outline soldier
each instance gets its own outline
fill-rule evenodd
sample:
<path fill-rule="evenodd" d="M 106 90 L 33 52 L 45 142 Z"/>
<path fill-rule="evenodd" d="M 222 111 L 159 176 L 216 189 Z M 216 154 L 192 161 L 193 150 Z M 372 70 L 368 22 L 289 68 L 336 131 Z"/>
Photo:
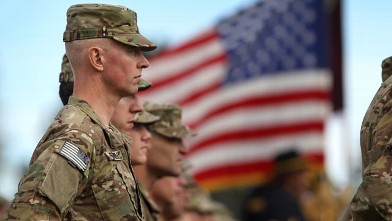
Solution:
<path fill-rule="evenodd" d="M 308 166 L 304 158 L 297 153 L 293 148 L 277 155 L 275 159 L 275 165 L 274 176 L 271 182 L 265 185 L 257 187 L 251 190 L 248 195 L 244 197 L 244 202 L 242 206 L 242 220 L 251 221 L 290 221 L 288 220 L 304 221 L 305 219 L 301 206 L 301 198 L 307 190 L 309 186 Z"/>
<path fill-rule="evenodd" d="M 154 201 L 160 209 L 160 221 L 185 221 L 189 220 L 196 221 L 194 220 L 207 221 L 235 221 L 226 207 L 222 204 L 213 200 L 207 191 L 201 188 L 192 177 L 188 170 L 189 165 L 186 161 L 183 165 L 183 170 L 180 177 L 166 176 L 157 180 L 152 186 L 150 190 L 150 194 Z"/>
<path fill-rule="evenodd" d="M 363 120 L 360 132 L 360 142 L 362 154 L 362 178 L 363 180 L 351 202 L 351 210 L 352 220 L 357 221 L 367 221 L 392 220 L 392 194 L 391 189 L 392 185 L 392 126 L 391 122 L 392 110 L 392 89 L 392 57 L 388 57 L 382 61 L 382 83 L 369 106 Z M 350 215 L 345 216 L 349 219 Z"/>
<path fill-rule="evenodd" d="M 145 110 L 155 115 L 160 117 L 160 119 L 148 127 L 148 128 L 152 135 L 151 142 L 151 148 L 148 153 L 147 164 L 136 166 L 134 168 L 137 178 L 141 184 L 143 190 L 142 193 L 146 209 L 151 216 L 146 215 L 146 220 L 157 220 L 158 209 L 154 203 L 149 199 L 148 192 L 153 184 L 156 180 L 165 176 L 179 176 L 181 173 L 182 164 L 186 151 L 183 141 L 184 138 L 194 136 L 196 133 L 183 124 L 181 120 L 182 111 L 177 105 L 169 104 L 160 104 L 149 102 L 144 102 L 144 106 Z"/>
<path fill-rule="evenodd" d="M 144 110 L 143 106 L 135 94 L 121 99 L 116 108 L 111 120 L 111 123 L 133 143 L 130 146 L 130 158 L 132 166 L 138 165 L 145 164 L 147 160 L 147 152 L 150 148 L 150 143 L 151 135 L 146 126 L 159 120 L 159 117 L 152 114 Z"/>
<path fill-rule="evenodd" d="M 29 169 L 19 184 L 19 188 L 11 205 L 8 219 L 15 220 L 143 220 L 141 206 L 134 192 L 137 186 L 131 175 L 128 149 L 123 135 L 109 123 L 117 103 L 123 97 L 137 93 L 142 69 L 147 68 L 150 64 L 141 51 L 156 49 L 155 45 L 140 34 L 136 22 L 136 13 L 126 7 L 100 4 L 83 4 L 71 6 L 67 12 L 67 24 L 63 39 L 66 46 L 66 51 L 74 72 L 74 82 L 73 95 L 69 99 L 68 103 L 58 114 L 43 137 L 38 144 L 31 159 Z"/>
<path fill-rule="evenodd" d="M 146 149 L 150 149 L 150 142 L 151 134 L 147 131 L 145 126 L 158 120 L 159 117 L 151 114 L 144 110 L 144 108 L 136 94 L 135 94 L 122 98 L 117 105 L 115 110 L 111 119 L 111 123 L 124 134 L 127 139 L 125 141 L 130 144 L 129 149 L 131 165 L 138 165 L 146 163 L 147 157 Z M 60 84 L 59 91 L 60 97 L 63 103 L 68 101 L 73 89 L 73 73 L 68 59 L 66 55 L 63 55 L 62 70 L 59 78 Z M 148 196 L 142 193 L 143 199 L 144 213 L 146 217 L 146 220 L 150 220 L 158 214 L 158 210 L 154 204 L 146 198 Z M 151 83 L 143 79 L 139 82 L 138 91 L 142 91 L 151 87 Z M 133 170 L 131 167 L 132 177 L 134 177 Z M 139 196 L 139 191 L 134 193 Z"/>
<path fill-rule="evenodd" d="M 188 191 L 190 196 L 190 200 L 186 208 L 186 209 L 182 219 L 187 220 L 220 221 L 228 221 L 232 220 L 231 217 L 225 217 L 225 219 L 221 219 L 218 213 L 225 209 L 223 205 L 219 203 L 212 200 L 209 193 L 197 186 L 188 187 Z"/>

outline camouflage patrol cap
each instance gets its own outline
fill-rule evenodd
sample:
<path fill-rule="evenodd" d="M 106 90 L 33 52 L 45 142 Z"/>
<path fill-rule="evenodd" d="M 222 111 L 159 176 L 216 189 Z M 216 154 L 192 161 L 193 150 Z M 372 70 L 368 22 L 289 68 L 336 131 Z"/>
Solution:
<path fill-rule="evenodd" d="M 74 82 L 74 78 L 72 69 L 68 58 L 66 54 L 64 54 L 63 57 L 61 67 L 61 71 L 59 77 L 59 82 L 61 83 L 70 82 Z M 141 80 L 138 85 L 138 91 L 143 91 L 151 87 L 152 86 L 151 82 L 147 81 L 148 80 L 141 79 Z"/>
<path fill-rule="evenodd" d="M 137 14 L 133 11 L 123 6 L 103 4 L 77 4 L 70 7 L 67 11 L 67 22 L 66 29 L 63 36 L 63 42 L 70 42 L 76 40 L 99 38 L 109 38 L 130 46 L 140 48 L 145 51 L 149 51 L 154 50 L 157 46 L 142 35 L 140 33 L 137 24 Z"/>
<path fill-rule="evenodd" d="M 181 138 L 193 136 L 197 134 L 188 127 L 182 123 L 181 118 L 182 111 L 177 105 L 169 104 L 159 104 L 146 101 L 143 105 L 145 110 L 155 115 L 160 117 L 160 120 L 150 125 L 150 129 L 155 132 L 165 137 L 172 138 Z"/>
<path fill-rule="evenodd" d="M 392 56 L 387 58 L 385 58 L 382 62 L 382 66 L 381 64 L 382 70 L 382 81 L 385 82 L 392 74 Z"/>
<path fill-rule="evenodd" d="M 72 82 L 74 81 L 73 72 L 71 66 L 69 62 L 69 60 L 66 54 L 64 54 L 62 59 L 61 70 L 59 77 L 59 81 L 60 83 L 65 82 Z"/>
<path fill-rule="evenodd" d="M 147 124 L 155 122 L 159 120 L 159 116 L 156 116 L 146 111 L 142 111 L 137 113 L 136 112 L 135 119 L 135 123 L 143 124 Z"/>

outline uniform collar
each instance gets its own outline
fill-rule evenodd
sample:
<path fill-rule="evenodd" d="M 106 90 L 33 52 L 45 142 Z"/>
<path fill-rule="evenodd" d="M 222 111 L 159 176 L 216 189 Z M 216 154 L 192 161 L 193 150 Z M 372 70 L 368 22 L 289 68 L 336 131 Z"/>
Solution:
<path fill-rule="evenodd" d="M 103 128 L 107 128 L 106 127 L 102 122 L 99 117 L 93 110 L 90 105 L 86 101 L 74 96 L 70 96 L 68 103 L 70 105 L 78 107 L 83 112 L 90 117 L 93 122 L 99 125 Z"/>
<path fill-rule="evenodd" d="M 154 213 L 159 213 L 161 212 L 159 208 L 151 198 L 149 195 L 148 191 L 142 187 L 143 186 L 139 183 L 141 195 L 148 208 Z"/>

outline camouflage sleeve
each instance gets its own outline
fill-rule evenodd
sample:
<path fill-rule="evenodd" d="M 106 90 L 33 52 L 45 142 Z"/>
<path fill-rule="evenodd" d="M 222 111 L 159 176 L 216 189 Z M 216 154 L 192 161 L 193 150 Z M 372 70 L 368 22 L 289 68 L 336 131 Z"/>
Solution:
<path fill-rule="evenodd" d="M 354 220 L 392 220 L 392 123 L 392 99 L 382 109 L 382 116 L 374 129 L 368 132 L 369 136 L 365 141 L 369 142 L 367 152 L 364 153 L 369 160 L 368 166 L 364 170 L 363 180 L 357 192 L 352 201 L 351 206 L 352 213 Z"/>
<path fill-rule="evenodd" d="M 90 161 L 93 151 L 93 142 L 91 138 L 79 131 L 74 130 L 63 134 L 51 140 L 46 141 L 36 148 L 35 152 L 39 153 L 34 161 L 32 161 L 26 175 L 20 180 L 18 192 L 13 200 L 9 214 L 9 219 L 26 220 L 23 218 L 34 218 L 34 220 L 60 220 L 67 212 L 73 200 L 84 188 L 86 184 L 88 176 Z"/>

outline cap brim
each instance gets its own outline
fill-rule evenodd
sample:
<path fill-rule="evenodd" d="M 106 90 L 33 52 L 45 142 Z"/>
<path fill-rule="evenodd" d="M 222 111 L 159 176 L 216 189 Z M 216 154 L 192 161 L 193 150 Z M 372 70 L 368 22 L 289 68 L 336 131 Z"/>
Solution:
<path fill-rule="evenodd" d="M 186 134 L 185 132 L 184 137 L 193 137 L 197 135 L 197 132 L 193 130 L 186 126 L 184 126 L 185 128 Z"/>
<path fill-rule="evenodd" d="M 141 79 L 141 80 L 138 85 L 138 91 L 142 91 L 146 90 L 152 86 L 152 83 L 144 79 Z"/>
<path fill-rule="evenodd" d="M 143 124 L 147 124 L 155 122 L 159 120 L 159 117 L 152 114 L 146 111 L 144 111 L 136 113 L 135 120 L 134 122 L 137 123 Z"/>
<path fill-rule="evenodd" d="M 169 130 L 166 126 L 161 125 L 157 126 L 158 125 L 154 125 L 153 128 L 154 131 L 161 135 L 165 137 L 182 139 L 183 138 L 196 136 L 197 134 L 198 133 L 194 131 L 190 129 L 190 128 L 183 125 L 179 127 L 175 128 L 171 127 L 170 128 Z"/>
<path fill-rule="evenodd" d="M 112 37 L 115 40 L 133 47 L 141 48 L 141 50 L 146 51 L 151 51 L 157 48 L 157 46 L 152 42 L 140 34 L 118 34 Z"/>

